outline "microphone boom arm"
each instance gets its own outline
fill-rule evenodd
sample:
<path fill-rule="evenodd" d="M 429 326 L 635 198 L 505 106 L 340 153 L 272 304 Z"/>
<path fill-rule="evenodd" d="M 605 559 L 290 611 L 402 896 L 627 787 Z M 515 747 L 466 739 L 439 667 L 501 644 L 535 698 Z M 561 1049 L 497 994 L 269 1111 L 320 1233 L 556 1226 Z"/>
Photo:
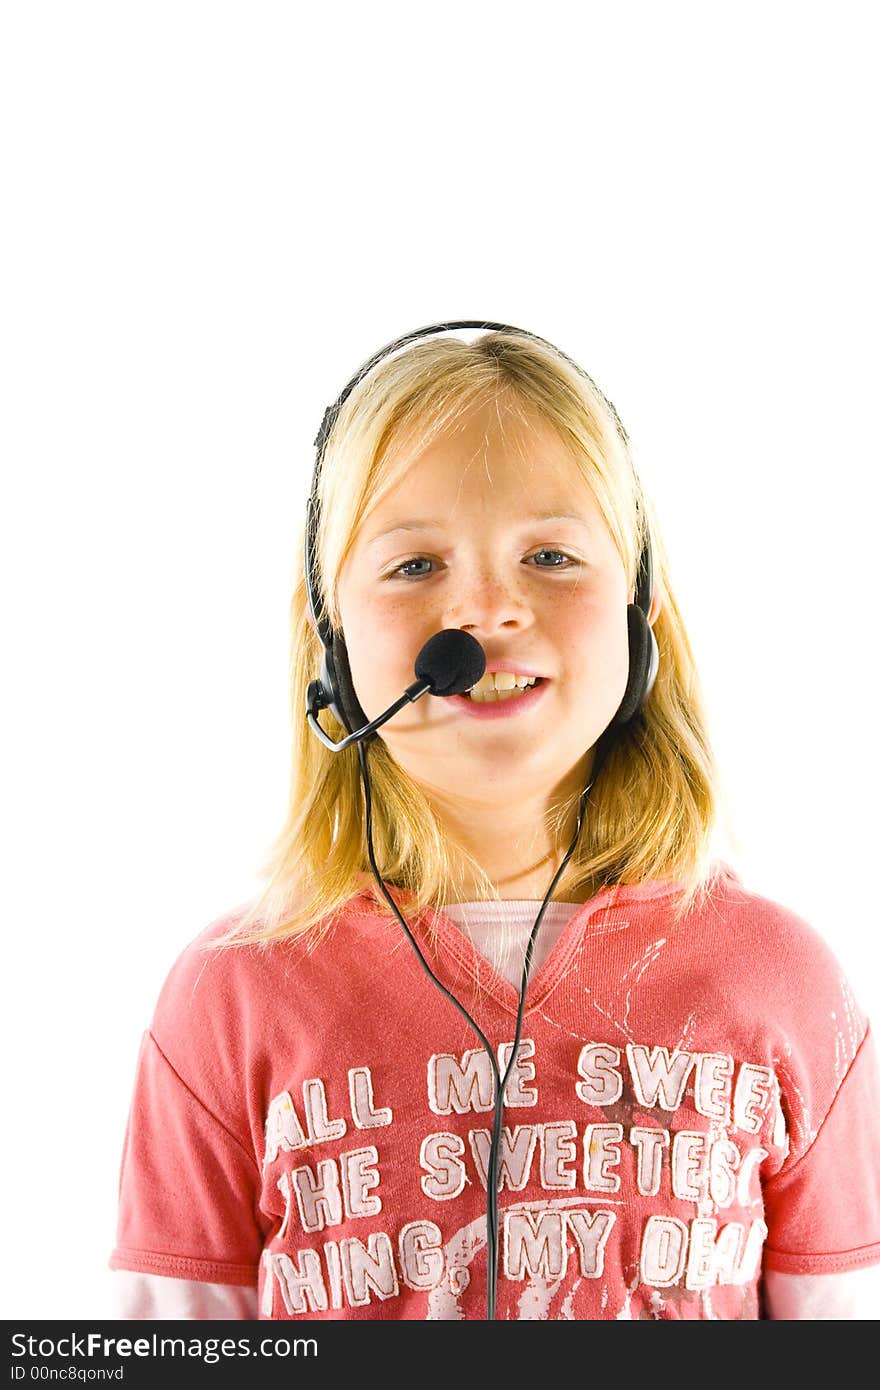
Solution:
<path fill-rule="evenodd" d="M 318 712 L 327 706 L 327 701 L 320 697 L 320 682 L 311 682 L 307 698 L 307 721 L 324 746 L 333 751 L 340 751 L 355 743 L 359 742 L 384 724 L 407 703 L 413 703 L 426 693 L 432 690 L 432 684 L 427 678 L 420 678 L 411 684 L 400 698 L 382 714 L 363 727 L 337 742 L 332 739 L 321 727 L 317 718 Z"/>

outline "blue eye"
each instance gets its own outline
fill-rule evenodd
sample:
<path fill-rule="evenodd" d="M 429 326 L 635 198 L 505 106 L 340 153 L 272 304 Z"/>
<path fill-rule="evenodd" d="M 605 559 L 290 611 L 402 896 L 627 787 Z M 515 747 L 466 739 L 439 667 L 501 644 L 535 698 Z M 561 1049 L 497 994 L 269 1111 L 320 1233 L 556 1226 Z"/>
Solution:
<path fill-rule="evenodd" d="M 425 573 L 412 575 L 403 573 L 413 565 L 424 564 L 429 564 L 433 563 L 425 557 L 414 557 L 414 558 L 402 564 L 393 571 L 393 576 L 398 575 L 408 579 L 416 579 L 425 577 Z"/>
<path fill-rule="evenodd" d="M 434 562 L 427 557 L 421 556 L 416 556 L 396 567 L 390 574 L 389 578 L 401 577 L 406 580 L 419 580 L 430 576 L 430 570 L 423 570 L 418 573 L 406 572 L 412 570 L 413 566 L 423 565 L 432 566 Z M 548 565 L 540 564 L 536 568 L 541 568 L 561 570 L 570 568 L 578 563 L 564 551 L 548 548 L 543 548 L 530 558 L 535 559 L 541 556 L 551 556 L 556 557 L 556 562 Z"/>
<path fill-rule="evenodd" d="M 531 558 L 537 559 L 539 555 L 551 555 L 561 557 L 565 563 L 564 565 L 556 564 L 549 566 L 540 565 L 539 568 L 563 568 L 568 566 L 572 562 L 570 557 L 564 552 L 558 550 L 548 549 L 544 548 Z"/>

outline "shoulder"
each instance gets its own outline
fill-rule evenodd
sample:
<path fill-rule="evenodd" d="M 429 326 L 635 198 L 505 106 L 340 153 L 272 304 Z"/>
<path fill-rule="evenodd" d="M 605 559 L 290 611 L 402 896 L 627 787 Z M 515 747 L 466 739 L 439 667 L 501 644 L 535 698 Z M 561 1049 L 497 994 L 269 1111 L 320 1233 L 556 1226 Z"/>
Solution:
<path fill-rule="evenodd" d="M 255 946 L 221 946 L 222 939 L 240 925 L 251 905 L 245 904 L 224 914 L 208 924 L 181 950 L 169 969 L 160 993 L 153 1022 L 161 1029 L 164 1024 L 197 1015 L 225 1005 L 234 997 L 239 997 L 240 984 L 249 980 L 256 981 L 260 973 L 259 949 Z"/>
<path fill-rule="evenodd" d="M 220 940 L 243 920 L 251 904 L 244 904 L 221 915 L 199 931 L 172 961 L 158 995 L 148 1032 L 166 1061 L 189 1082 L 204 1070 L 207 1074 L 237 1069 L 248 1020 L 258 1008 L 269 962 L 255 946 L 220 947 Z"/>
<path fill-rule="evenodd" d="M 158 1043 L 184 1037 L 222 1056 L 273 1023 L 274 1018 L 301 1003 L 305 992 L 322 993 L 322 985 L 340 969 L 342 957 L 352 949 L 353 940 L 361 944 L 371 931 L 371 919 L 364 915 L 361 897 L 353 897 L 323 935 L 312 933 L 252 941 L 238 936 L 231 944 L 226 939 L 236 933 L 252 912 L 254 904 L 247 901 L 207 924 L 176 957 L 162 986 L 154 1012 L 152 1030 Z"/>
<path fill-rule="evenodd" d="M 666 983 L 689 1000 L 688 1007 L 722 1022 L 743 1049 L 763 1048 L 794 1076 L 813 1066 L 817 1058 L 830 1057 L 837 1076 L 852 1062 L 867 1032 L 867 1018 L 821 924 L 812 922 L 788 905 L 746 886 L 730 866 L 721 864 L 705 896 L 687 915 L 674 922 L 666 911 L 650 924 L 667 938 Z"/>
<path fill-rule="evenodd" d="M 828 1059 L 837 1084 L 858 1053 L 868 1030 L 868 1021 L 843 968 L 824 932 L 790 907 L 760 893 L 747 889 L 731 869 L 718 883 L 700 921 L 706 930 L 699 935 L 707 955 L 713 947 L 723 969 L 728 999 L 737 1005 L 742 1016 L 763 1021 L 776 1038 L 780 1064 L 794 1073 L 816 1065 L 816 1059 Z"/>
<path fill-rule="evenodd" d="M 759 974 L 771 988 L 786 983 L 808 989 L 819 987 L 821 991 L 839 991 L 845 983 L 844 973 L 822 924 L 811 923 L 790 906 L 747 887 L 729 865 L 722 864 L 705 904 L 698 913 L 703 939 L 709 933 L 719 948 L 735 955 L 751 972 Z"/>
<path fill-rule="evenodd" d="M 246 903 L 211 922 L 182 950 L 168 971 L 154 1010 L 148 1034 L 163 1063 L 201 1104 L 238 1134 L 242 1126 L 236 1116 L 244 1095 L 254 1134 L 263 1122 L 265 1096 L 282 1088 L 284 1074 L 338 1023 L 339 1016 L 354 1016 L 368 989 L 371 972 L 371 923 L 354 897 L 334 920 L 332 930 L 320 940 L 301 936 L 224 945 L 222 940 L 243 922 L 254 904 Z"/>

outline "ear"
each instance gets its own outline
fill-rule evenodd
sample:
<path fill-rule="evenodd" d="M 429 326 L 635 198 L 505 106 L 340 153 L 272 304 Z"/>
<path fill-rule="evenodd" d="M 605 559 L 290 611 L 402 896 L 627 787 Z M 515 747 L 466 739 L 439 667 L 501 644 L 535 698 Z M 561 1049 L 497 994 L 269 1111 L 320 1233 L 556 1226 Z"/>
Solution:
<path fill-rule="evenodd" d="M 659 583 L 655 585 L 647 621 L 649 626 L 653 626 L 662 608 L 662 598 Z"/>
<path fill-rule="evenodd" d="M 662 608 L 662 596 L 659 584 L 655 582 L 652 600 L 647 618 L 649 626 L 653 626 Z M 636 598 L 635 591 L 634 589 L 629 602 L 636 603 Z"/>

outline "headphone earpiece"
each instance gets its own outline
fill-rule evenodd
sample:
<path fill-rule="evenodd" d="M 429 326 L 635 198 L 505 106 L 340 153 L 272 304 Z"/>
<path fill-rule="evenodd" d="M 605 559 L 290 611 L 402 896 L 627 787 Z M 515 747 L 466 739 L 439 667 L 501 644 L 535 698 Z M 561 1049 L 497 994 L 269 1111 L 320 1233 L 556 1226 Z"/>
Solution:
<path fill-rule="evenodd" d="M 341 633 L 332 632 L 328 638 L 316 627 L 322 642 L 322 661 L 320 679 L 309 683 L 307 698 L 307 709 L 316 716 L 321 709 L 328 709 L 349 735 L 369 722 L 358 700 L 353 684 L 345 642 Z M 376 736 L 372 733 L 366 736 L 365 741 Z"/>
<path fill-rule="evenodd" d="M 332 676 L 328 670 L 328 680 L 335 697 L 331 710 L 349 734 L 363 727 L 370 721 L 360 705 L 353 683 L 347 651 L 343 633 L 334 631 L 332 638 L 331 655 L 329 659 L 325 648 L 325 666 L 332 666 Z M 370 734 L 367 738 L 375 738 L 376 734 Z"/>
<path fill-rule="evenodd" d="M 320 510 L 317 493 L 317 485 L 320 451 L 308 502 L 305 532 L 304 568 L 309 618 L 322 647 L 321 678 L 309 683 L 306 701 L 307 712 L 317 718 L 318 711 L 327 708 L 349 735 L 370 722 L 361 707 L 353 685 L 347 651 L 342 633 L 332 629 L 320 601 L 316 550 Z M 316 442 L 322 449 L 332 414 L 328 408 Z M 376 736 L 371 734 L 365 738 L 365 742 Z"/>
<path fill-rule="evenodd" d="M 659 664 L 659 653 L 655 635 L 641 607 L 636 603 L 628 605 L 627 611 L 629 652 L 629 676 L 624 696 L 612 722 L 613 726 L 624 725 L 632 719 L 653 687 Z"/>

